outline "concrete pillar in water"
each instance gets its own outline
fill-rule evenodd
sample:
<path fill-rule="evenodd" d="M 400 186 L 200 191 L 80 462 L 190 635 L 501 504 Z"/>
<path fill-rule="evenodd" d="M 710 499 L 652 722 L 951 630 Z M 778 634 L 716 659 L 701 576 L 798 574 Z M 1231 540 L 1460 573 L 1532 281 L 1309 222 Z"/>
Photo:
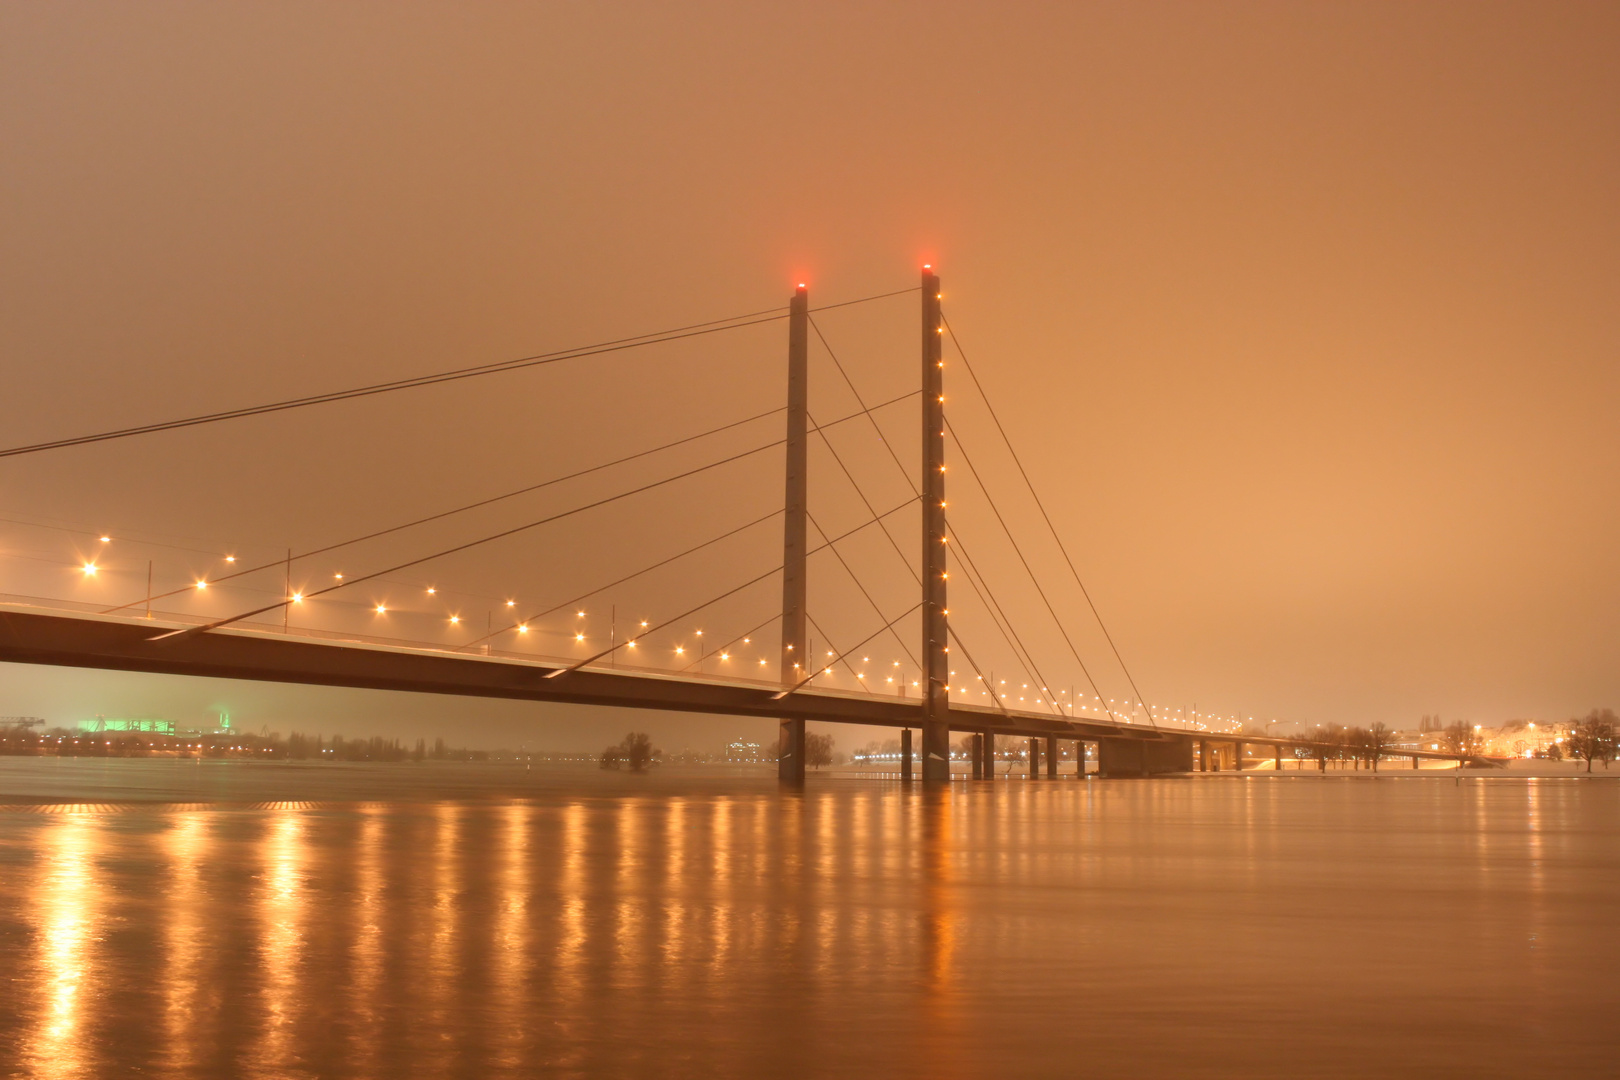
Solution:
<path fill-rule="evenodd" d="M 913 779 L 912 758 L 912 734 L 911 729 L 905 727 L 902 731 L 901 744 L 901 780 L 908 783 Z"/>
<path fill-rule="evenodd" d="M 976 733 L 971 736 L 970 748 L 971 764 L 971 774 L 973 780 L 983 779 L 983 746 L 984 734 Z"/>
<path fill-rule="evenodd" d="M 1047 778 L 1056 780 L 1058 776 L 1058 764 L 1059 760 L 1058 747 L 1058 740 L 1056 736 L 1049 736 L 1046 741 L 1046 764 Z"/>
<path fill-rule="evenodd" d="M 1208 747 L 1208 742 L 1201 739 L 1198 743 L 1199 767 L 1200 772 L 1209 772 Z"/>
<path fill-rule="evenodd" d="M 1039 778 L 1039 772 L 1041 741 L 1037 738 L 1030 738 L 1028 749 L 1028 779 L 1035 780 Z"/>

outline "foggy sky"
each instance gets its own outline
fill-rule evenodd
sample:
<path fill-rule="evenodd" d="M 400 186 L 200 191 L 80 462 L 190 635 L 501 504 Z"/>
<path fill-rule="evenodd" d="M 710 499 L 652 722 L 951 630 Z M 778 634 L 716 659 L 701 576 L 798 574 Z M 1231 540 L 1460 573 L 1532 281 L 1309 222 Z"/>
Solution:
<path fill-rule="evenodd" d="M 822 304 L 915 286 L 921 262 L 941 271 L 946 309 L 1148 701 L 1277 719 L 1409 725 L 1419 716 L 1558 719 L 1620 700 L 1620 438 L 1620 64 L 1620 12 L 1611 4 L 213 4 L 0 4 L 0 443 L 10 446 L 525 355 L 782 305 L 800 280 Z M 105 557 L 105 598 L 140 595 L 148 558 L 173 581 L 213 572 L 220 552 L 268 559 L 603 461 L 782 404 L 785 325 L 695 342 L 0 462 L 0 593 L 70 596 L 79 559 Z M 781 505 L 779 452 L 678 489 L 410 574 L 354 601 L 439 618 L 420 590 L 438 585 L 479 624 L 508 595 L 538 607 Z M 314 715 L 355 734 L 450 716 L 471 742 L 524 738 L 535 744 L 592 746 L 637 718 L 530 707 L 0 667 L 0 714 L 196 713 L 236 693 L 246 724 Z M 1105 696 L 1131 697 L 949 347 L 946 408 L 1031 555 Z M 1084 680 L 964 471 L 953 459 L 950 513 L 1054 684 Z M 817 316 L 869 402 L 917 386 L 915 296 Z M 312 580 L 520 521 L 779 436 L 775 420 L 695 449 L 306 572 Z M 673 611 L 779 559 L 780 534 L 765 526 L 693 573 L 592 600 L 590 626 Z M 836 639 L 859 640 L 875 618 L 834 562 L 813 563 L 811 612 Z M 905 610 L 916 588 L 881 539 L 867 535 L 850 556 L 885 611 Z M 846 424 L 838 445 L 880 507 L 908 494 L 874 436 Z M 866 514 L 818 445 L 811 508 L 830 530 L 858 525 Z M 953 616 L 986 666 L 1013 672 L 1010 653 L 953 575 Z M 811 409 L 825 421 L 855 407 L 818 343 Z M 740 631 L 775 610 L 771 589 L 712 616 L 709 634 Z M 885 414 L 885 432 L 911 465 L 917 442 L 915 403 Z M 897 517 L 893 536 L 915 552 L 916 515 Z M 667 719 L 666 745 L 711 722 Z"/>

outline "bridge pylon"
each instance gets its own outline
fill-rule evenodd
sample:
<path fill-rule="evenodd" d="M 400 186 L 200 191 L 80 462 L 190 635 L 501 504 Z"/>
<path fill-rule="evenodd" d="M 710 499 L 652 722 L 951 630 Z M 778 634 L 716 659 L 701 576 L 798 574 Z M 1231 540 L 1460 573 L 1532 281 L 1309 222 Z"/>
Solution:
<path fill-rule="evenodd" d="M 800 284 L 790 302 L 788 353 L 786 467 L 780 679 L 784 687 L 794 687 L 810 674 L 807 635 L 808 424 L 808 303 L 806 286 Z M 779 780 L 789 783 L 803 783 L 805 776 L 805 720 L 782 718 L 779 725 Z"/>
<path fill-rule="evenodd" d="M 946 584 L 948 578 L 944 460 L 945 442 L 942 342 L 944 328 L 940 307 L 940 280 L 928 265 L 922 271 L 922 485 L 923 564 L 922 629 L 923 665 L 922 778 L 925 785 L 950 781 L 949 723 L 949 662 Z"/>

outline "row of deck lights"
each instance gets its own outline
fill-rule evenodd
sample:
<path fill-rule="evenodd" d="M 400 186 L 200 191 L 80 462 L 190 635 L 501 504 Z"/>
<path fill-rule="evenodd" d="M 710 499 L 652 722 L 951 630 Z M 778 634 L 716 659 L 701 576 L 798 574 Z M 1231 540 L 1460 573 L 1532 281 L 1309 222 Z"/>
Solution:
<path fill-rule="evenodd" d="M 1039 694 L 1018 696 L 1018 701 L 1023 702 L 1032 695 L 1036 706 L 1046 704 L 1069 708 L 1072 713 L 1085 705 L 1071 701 L 1065 705 L 1043 687 L 1040 693 L 1049 695 L 1045 700 Z M 1152 720 L 1172 720 L 1168 712 L 1159 710 L 1159 706 L 1127 701 L 1120 706 L 1134 711 L 1138 708 L 1145 709 Z M 1100 696 L 1092 695 L 1096 708 L 1117 716 L 1114 699 L 1108 699 L 1105 706 Z M 99 569 L 95 559 L 83 561 L 81 571 L 85 577 L 95 577 Z M 1207 719 L 1236 725 L 1241 722 L 1236 718 L 1205 714 Z M 390 610 L 384 600 L 372 608 L 376 616 L 386 615 Z M 294 591 L 288 598 L 291 603 L 302 604 L 304 599 L 303 591 Z M 513 628 L 517 634 L 527 635 L 531 627 L 525 622 L 520 622 Z M 447 618 L 449 625 L 456 626 L 462 624 L 460 614 L 452 613 Z M 716 654 L 720 661 L 732 660 L 729 646 Z M 204 577 L 195 581 L 195 588 L 199 591 L 207 590 L 209 583 Z M 830 664 L 812 678 L 836 675 Z M 574 635 L 575 643 L 584 643 L 587 639 L 585 632 L 575 630 Z M 673 651 L 675 656 L 685 656 L 687 651 L 684 645 L 676 645 Z M 624 643 L 624 648 L 632 650 L 638 647 L 636 639 L 632 638 Z M 855 672 L 856 680 L 864 684 L 867 679 L 867 672 Z M 228 564 L 234 564 L 237 560 L 235 555 L 225 555 L 221 558 Z M 425 588 L 427 596 L 435 596 L 439 592 L 435 586 Z M 113 539 L 107 534 L 97 538 L 101 544 L 108 544 Z M 516 600 L 508 599 L 503 602 L 507 609 L 515 608 Z M 758 666 L 769 667 L 769 659 L 759 657 Z M 345 576 L 342 572 L 334 572 L 334 581 L 341 582 Z M 896 681 L 894 674 L 885 677 L 886 684 L 893 685 Z M 970 694 L 972 689 L 964 686 L 957 689 L 959 693 Z M 979 697 L 991 697 L 989 690 L 980 690 Z M 586 612 L 582 610 L 576 612 L 576 618 L 586 618 Z M 836 659 L 837 655 L 832 649 L 825 654 L 830 658 Z M 643 619 L 639 624 L 644 631 L 650 625 Z M 910 685 L 914 688 L 919 687 L 919 681 L 913 679 Z M 1007 694 L 997 693 L 1004 703 L 1008 698 Z M 870 663 L 870 657 L 862 657 L 862 664 Z M 742 644 L 751 644 L 751 638 L 745 637 Z M 703 630 L 695 630 L 696 636 L 703 637 Z M 1006 686 L 1006 680 L 998 680 L 998 686 Z M 1029 684 L 1021 684 L 1020 689 L 1029 690 Z M 893 666 L 900 667 L 900 661 L 895 660 Z M 983 682 L 983 676 L 977 676 L 978 681 Z M 905 681 L 903 675 L 900 680 L 903 686 Z M 1082 702 L 1085 695 L 1078 695 Z M 1180 714 L 1182 710 L 1178 709 L 1174 713 Z M 1179 715 L 1173 718 L 1180 720 Z"/>

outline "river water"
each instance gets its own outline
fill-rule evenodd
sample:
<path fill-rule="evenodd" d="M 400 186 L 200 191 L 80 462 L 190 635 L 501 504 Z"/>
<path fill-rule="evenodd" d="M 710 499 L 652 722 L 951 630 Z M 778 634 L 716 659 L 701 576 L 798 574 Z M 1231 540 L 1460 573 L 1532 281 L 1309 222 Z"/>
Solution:
<path fill-rule="evenodd" d="M 489 765 L 358 766 L 0 759 L 0 1075 L 23 1077 L 1070 1077 L 1620 1076 L 1620 783 L 1605 779 L 1286 775 L 960 783 L 937 795 L 882 781 L 814 777 L 802 793 L 783 793 L 763 774 L 666 770 L 650 776 Z"/>

